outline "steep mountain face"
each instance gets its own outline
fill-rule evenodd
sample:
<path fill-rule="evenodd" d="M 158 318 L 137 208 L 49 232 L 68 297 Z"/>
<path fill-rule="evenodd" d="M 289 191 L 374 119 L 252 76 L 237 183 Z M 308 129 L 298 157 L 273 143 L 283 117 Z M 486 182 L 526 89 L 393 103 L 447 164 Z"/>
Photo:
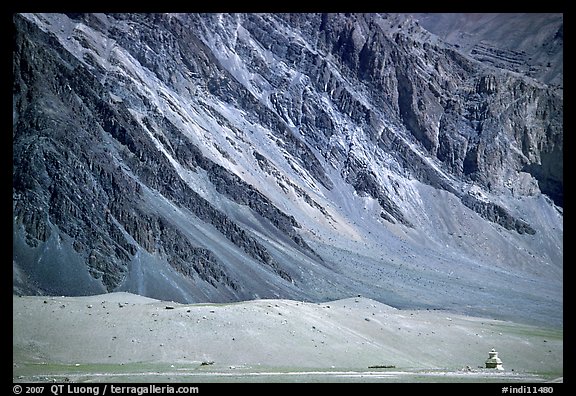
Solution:
<path fill-rule="evenodd" d="M 558 90 L 528 76 L 483 64 L 402 15 L 196 14 L 179 15 L 26 14 L 14 16 L 13 161 L 13 266 L 14 292 L 67 295 L 125 291 L 176 301 L 227 301 L 265 297 L 297 298 L 317 301 L 361 294 L 395 306 L 430 307 L 543 323 L 562 323 L 563 222 L 562 97 Z"/>
<path fill-rule="evenodd" d="M 562 89 L 563 85 L 563 15 L 550 13 L 487 13 L 483 14 L 471 13 L 422 13 L 413 15 L 424 28 L 437 35 L 447 42 L 455 45 L 463 52 L 481 62 L 533 77 L 552 86 Z"/>

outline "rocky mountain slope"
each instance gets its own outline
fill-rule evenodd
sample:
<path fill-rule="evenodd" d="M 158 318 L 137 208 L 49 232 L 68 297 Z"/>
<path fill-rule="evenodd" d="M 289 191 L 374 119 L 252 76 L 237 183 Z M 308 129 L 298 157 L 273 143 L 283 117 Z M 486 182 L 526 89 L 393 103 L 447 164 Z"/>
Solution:
<path fill-rule="evenodd" d="M 446 41 L 456 46 L 463 52 L 481 62 L 529 76 L 561 89 L 563 88 L 563 15 L 551 13 L 430 13 L 412 14 L 424 28 L 437 35 Z"/>
<path fill-rule="evenodd" d="M 16 293 L 77 295 L 124 291 L 183 302 L 217 302 L 259 298 L 288 298 L 318 301 L 360 294 L 397 307 L 434 307 L 523 321 L 558 324 L 562 322 L 563 224 L 563 98 L 557 89 L 531 77 L 480 62 L 426 30 L 406 15 L 192 14 L 20 14 L 14 16 L 13 157 L 13 280 Z"/>

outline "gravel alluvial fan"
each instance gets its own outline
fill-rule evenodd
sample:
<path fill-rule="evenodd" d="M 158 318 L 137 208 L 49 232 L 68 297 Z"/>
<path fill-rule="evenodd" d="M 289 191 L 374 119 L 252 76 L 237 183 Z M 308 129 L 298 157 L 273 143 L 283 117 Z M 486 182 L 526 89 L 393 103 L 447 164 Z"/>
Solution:
<path fill-rule="evenodd" d="M 13 20 L 13 289 L 17 294 L 80 295 L 125 291 L 160 299 L 184 302 L 219 302 L 263 298 L 282 298 L 323 301 L 359 294 L 396 307 L 449 309 L 462 313 L 545 324 L 563 323 L 563 157 L 562 15 L 542 15 L 542 23 L 528 23 L 515 13 L 497 16 L 519 26 L 525 40 L 509 34 L 510 25 L 493 22 L 491 31 L 481 30 L 480 18 L 444 20 L 428 15 L 381 14 L 15 14 Z"/>

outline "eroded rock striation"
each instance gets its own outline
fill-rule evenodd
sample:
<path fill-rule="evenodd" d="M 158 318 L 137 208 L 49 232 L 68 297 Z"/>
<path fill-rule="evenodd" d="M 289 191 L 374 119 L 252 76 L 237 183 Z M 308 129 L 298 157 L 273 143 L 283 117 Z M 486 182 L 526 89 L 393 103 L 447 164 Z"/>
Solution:
<path fill-rule="evenodd" d="M 477 42 L 474 53 L 436 35 L 405 14 L 18 14 L 14 15 L 13 154 L 14 290 L 52 294 L 80 294 L 121 290 L 183 301 L 227 301 L 260 297 L 280 297 L 322 300 L 359 292 L 392 305 L 445 307 L 536 320 L 561 319 L 563 168 L 563 91 L 519 67 L 515 70 L 478 59 L 479 51 L 499 59 L 512 55 Z M 482 285 L 492 281 L 504 308 L 487 308 Z M 520 295 L 542 303 L 539 308 L 518 309 Z M 555 46 L 561 45 L 562 36 L 555 35 Z"/>

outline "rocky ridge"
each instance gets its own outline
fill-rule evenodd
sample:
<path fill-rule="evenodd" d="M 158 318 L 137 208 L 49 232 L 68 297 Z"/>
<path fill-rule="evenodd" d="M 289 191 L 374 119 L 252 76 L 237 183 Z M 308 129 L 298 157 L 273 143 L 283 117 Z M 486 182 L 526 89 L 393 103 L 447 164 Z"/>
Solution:
<path fill-rule="evenodd" d="M 552 316 L 561 318 L 561 294 L 556 291 L 561 284 L 563 179 L 562 152 L 562 97 L 555 88 L 526 76 L 480 63 L 403 15 L 193 14 L 181 15 L 15 14 L 14 78 L 13 181 L 15 289 L 62 294 L 125 290 L 183 301 L 226 301 L 264 296 L 316 299 L 335 298 L 358 291 L 387 303 L 415 305 L 469 304 L 476 310 L 486 310 L 476 293 L 466 296 L 459 291 L 506 274 L 497 287 L 504 291 L 509 280 L 522 277 L 504 311 L 517 309 L 513 300 L 537 283 L 544 287 L 531 296 L 555 307 Z M 447 276 L 454 261 L 463 261 L 456 281 Z"/>

